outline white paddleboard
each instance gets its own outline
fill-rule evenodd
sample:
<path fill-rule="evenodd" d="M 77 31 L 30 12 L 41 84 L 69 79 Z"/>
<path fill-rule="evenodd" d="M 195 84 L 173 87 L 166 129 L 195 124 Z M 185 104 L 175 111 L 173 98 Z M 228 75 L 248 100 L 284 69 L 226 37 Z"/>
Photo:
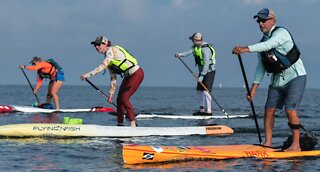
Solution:
<path fill-rule="evenodd" d="M 111 126 L 91 125 L 85 124 L 79 125 L 63 124 L 41 123 L 32 123 L 30 124 L 18 124 L 6 125 L 0 126 L 0 136 L 7 137 L 125 137 L 148 136 L 155 136 L 153 135 L 162 136 L 191 135 L 209 135 L 226 134 L 230 134 L 234 132 L 230 127 L 223 125 L 204 126 L 184 127 L 133 127 Z"/>
<path fill-rule="evenodd" d="M 155 118 L 159 118 L 174 119 L 192 119 L 196 120 L 205 119 L 223 119 L 234 118 L 247 118 L 251 116 L 249 115 L 228 115 L 228 117 L 227 116 L 223 115 L 219 115 L 205 116 L 200 116 L 182 115 L 173 115 L 175 114 L 169 115 L 165 115 L 153 113 L 141 113 L 136 116 L 137 119 Z"/>
<path fill-rule="evenodd" d="M 3 108 L 4 110 L 4 112 L 16 112 L 31 113 L 46 113 L 63 112 L 61 113 L 67 112 L 71 113 L 82 112 L 114 112 L 113 108 L 102 107 L 98 107 L 79 109 L 61 109 L 58 111 L 57 111 L 54 109 L 46 109 L 37 107 L 29 106 L 11 105 L 8 106 L 2 105 L 2 107 L 6 107 L 7 111 Z"/>

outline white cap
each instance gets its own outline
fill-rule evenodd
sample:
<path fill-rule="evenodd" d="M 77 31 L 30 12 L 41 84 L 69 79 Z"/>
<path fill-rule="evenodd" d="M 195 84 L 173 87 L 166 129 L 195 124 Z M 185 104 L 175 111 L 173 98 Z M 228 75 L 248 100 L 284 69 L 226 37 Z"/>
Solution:
<path fill-rule="evenodd" d="M 196 40 L 201 41 L 202 39 L 202 34 L 198 32 L 195 33 L 191 36 L 188 38 L 191 40 Z"/>

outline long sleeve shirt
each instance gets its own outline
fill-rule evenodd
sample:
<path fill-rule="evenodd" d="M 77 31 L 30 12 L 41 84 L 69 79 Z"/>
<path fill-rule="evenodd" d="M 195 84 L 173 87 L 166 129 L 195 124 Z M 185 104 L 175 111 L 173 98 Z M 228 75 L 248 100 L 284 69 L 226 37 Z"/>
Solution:
<path fill-rule="evenodd" d="M 263 41 L 253 45 L 248 46 L 250 52 L 262 52 L 267 51 L 274 48 L 279 52 L 283 54 L 287 54 L 292 48 L 294 44 L 293 40 L 289 33 L 286 29 L 282 28 L 277 29 L 272 35 L 272 38 L 271 36 L 272 30 L 276 27 L 274 26 L 267 35 L 264 35 L 263 40 Z M 302 61 L 300 57 L 299 60 L 287 69 L 279 73 L 273 74 L 271 78 L 271 85 L 276 87 L 280 87 L 283 86 L 289 82 L 293 79 L 299 76 L 306 75 L 306 71 Z M 257 66 L 255 71 L 254 82 L 255 83 L 260 84 L 263 79 L 265 75 L 266 71 L 263 65 L 262 60 L 260 53 L 258 53 L 258 61 Z"/>
<path fill-rule="evenodd" d="M 50 80 L 53 80 L 55 78 L 56 74 L 55 69 L 50 63 L 43 61 L 40 62 L 33 66 L 26 66 L 26 69 L 31 70 L 36 70 L 36 71 L 40 70 L 39 72 L 45 73 L 49 73 L 51 71 L 50 75 Z M 38 78 L 37 83 L 35 89 L 36 90 L 37 90 L 41 87 L 43 80 L 43 79 L 38 73 Z"/>
<path fill-rule="evenodd" d="M 207 74 L 207 73 L 215 70 L 215 58 L 212 59 L 212 53 L 209 47 L 204 47 L 200 50 L 202 50 L 202 54 L 204 62 L 204 65 L 202 66 L 198 65 L 199 74 L 203 75 L 203 76 Z M 190 55 L 193 54 L 194 54 L 194 48 L 192 48 L 188 50 L 181 53 L 178 53 L 181 57 L 185 57 Z M 207 44 L 209 43 L 203 42 L 202 45 Z M 214 54 L 215 56 L 215 51 Z"/>
<path fill-rule="evenodd" d="M 117 80 L 116 73 L 115 73 L 111 70 L 108 67 L 112 59 L 121 60 L 125 60 L 126 58 L 125 54 L 118 48 L 113 46 L 110 46 L 105 54 L 105 58 L 99 66 L 90 72 L 86 74 L 85 73 L 85 77 L 90 77 L 97 74 L 98 73 L 105 70 L 107 68 L 108 68 L 110 75 L 111 81 L 110 85 L 110 89 L 109 93 L 112 94 L 114 94 L 116 87 Z M 137 70 L 139 69 L 139 66 L 137 65 L 136 64 L 133 68 L 129 69 L 128 74 L 131 75 Z M 129 62 L 125 62 L 129 64 L 127 65 L 133 65 Z"/>

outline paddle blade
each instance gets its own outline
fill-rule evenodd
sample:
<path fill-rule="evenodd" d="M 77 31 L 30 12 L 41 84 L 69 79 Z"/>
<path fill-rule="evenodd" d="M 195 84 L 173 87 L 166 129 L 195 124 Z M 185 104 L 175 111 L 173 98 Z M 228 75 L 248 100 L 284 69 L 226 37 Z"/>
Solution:
<path fill-rule="evenodd" d="M 32 104 L 32 107 L 40 107 L 42 105 L 40 103 L 36 102 Z"/>

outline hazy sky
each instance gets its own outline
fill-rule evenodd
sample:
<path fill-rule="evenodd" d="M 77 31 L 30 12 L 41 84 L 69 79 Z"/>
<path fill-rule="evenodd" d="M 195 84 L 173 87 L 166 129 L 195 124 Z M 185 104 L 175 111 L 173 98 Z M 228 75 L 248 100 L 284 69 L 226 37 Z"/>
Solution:
<path fill-rule="evenodd" d="M 231 54 L 231 49 L 236 45 L 246 45 L 255 43 L 260 40 L 262 35 L 256 22 L 252 17 L 263 8 L 271 8 L 275 10 L 277 17 L 277 24 L 290 30 L 302 53 L 302 58 L 308 74 L 307 87 L 312 88 L 320 88 L 319 79 L 319 72 L 320 60 L 317 53 L 319 49 L 319 32 L 320 0 L 314 0 L 1 0 L 0 5 L 0 56 L 1 60 L 0 67 L 0 84 L 28 84 L 18 66 L 27 64 L 34 55 L 56 59 L 64 69 L 66 80 L 65 85 L 88 85 L 79 79 L 81 74 L 90 71 L 100 64 L 103 59 L 102 55 L 97 53 L 90 43 L 98 35 L 105 35 L 115 44 L 119 44 L 131 52 L 138 60 L 145 72 L 144 86 L 195 86 L 195 82 L 193 77 L 180 61 L 174 58 L 175 53 L 189 49 L 193 43 L 187 38 L 195 32 L 201 32 L 204 36 L 205 41 L 213 44 L 216 50 L 217 67 L 215 86 L 221 84 L 225 87 L 242 87 L 243 81 L 237 57 Z M 256 64 L 256 53 L 242 55 L 250 84 L 253 79 L 253 75 Z M 92 82 L 99 84 L 109 84 L 109 73 L 105 75 L 99 74 L 91 78 Z M 184 59 L 196 73 L 193 57 L 191 56 Z M 33 84 L 36 82 L 36 72 L 26 72 Z M 265 77 L 263 83 L 265 87 L 269 83 L 270 77 Z"/>

